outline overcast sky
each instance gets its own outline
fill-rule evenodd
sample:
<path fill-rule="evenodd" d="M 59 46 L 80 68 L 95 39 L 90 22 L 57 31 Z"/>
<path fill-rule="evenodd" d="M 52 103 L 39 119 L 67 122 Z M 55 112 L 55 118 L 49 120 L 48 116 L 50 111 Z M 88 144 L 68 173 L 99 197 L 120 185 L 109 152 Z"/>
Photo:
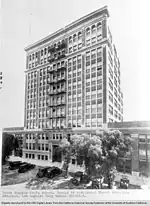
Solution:
<path fill-rule="evenodd" d="M 124 120 L 150 120 L 150 94 L 149 87 L 150 83 L 149 68 L 150 28 L 150 23 L 149 0 L 64 0 L 1 0 L 2 16 L 2 32 L 0 32 L 1 46 L 0 50 L 2 66 L 0 68 L 3 73 L 3 88 L 0 92 L 0 127 L 23 126 L 24 118 L 24 83 L 25 59 L 25 55 L 24 48 L 28 45 L 52 33 L 79 18 L 106 5 L 107 5 L 110 13 L 111 28 L 113 39 L 117 49 L 121 65 L 121 80 L 122 90 L 124 94 Z"/>

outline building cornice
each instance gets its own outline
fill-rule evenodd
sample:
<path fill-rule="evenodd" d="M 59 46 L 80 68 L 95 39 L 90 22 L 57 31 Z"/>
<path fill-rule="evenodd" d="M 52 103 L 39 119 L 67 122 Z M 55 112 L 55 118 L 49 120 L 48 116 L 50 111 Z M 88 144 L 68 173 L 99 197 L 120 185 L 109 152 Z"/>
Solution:
<path fill-rule="evenodd" d="M 26 47 L 25 46 L 25 50 L 26 52 L 33 48 L 42 44 L 45 44 L 46 42 L 51 40 L 59 36 L 60 35 L 65 34 L 65 32 L 66 32 L 74 27 L 75 27 L 87 21 L 92 18 L 97 17 L 95 16 L 102 15 L 104 12 L 109 18 L 109 13 L 107 7 L 108 6 L 105 6 L 101 8 L 81 18 L 73 22 L 61 29 L 55 32 L 40 40 Z"/>

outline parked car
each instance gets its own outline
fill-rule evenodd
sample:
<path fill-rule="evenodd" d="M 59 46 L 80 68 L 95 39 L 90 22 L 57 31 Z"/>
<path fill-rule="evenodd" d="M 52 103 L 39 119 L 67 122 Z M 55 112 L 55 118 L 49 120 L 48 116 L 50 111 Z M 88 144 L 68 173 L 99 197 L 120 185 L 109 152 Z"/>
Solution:
<path fill-rule="evenodd" d="M 62 174 L 63 171 L 59 168 L 57 167 L 50 167 L 52 168 L 48 168 L 46 173 L 46 177 L 51 178 L 53 178 L 61 174 Z"/>
<path fill-rule="evenodd" d="M 76 172 L 71 180 L 72 184 L 79 186 L 77 185 L 81 184 L 88 184 L 90 181 L 90 177 L 82 172 L 81 171 L 77 171 L 79 172 Z"/>
<path fill-rule="evenodd" d="M 120 180 L 120 188 L 123 189 L 128 189 L 129 185 L 129 179 L 125 176 L 123 176 Z"/>
<path fill-rule="evenodd" d="M 37 174 L 37 177 L 42 178 L 42 177 L 53 178 L 61 174 L 62 174 L 62 170 L 60 168 L 56 167 L 52 166 L 54 167 L 48 167 L 40 168 Z"/>
<path fill-rule="evenodd" d="M 46 175 L 47 169 L 52 167 L 40 167 L 36 176 L 39 178 L 45 177 Z"/>
<path fill-rule="evenodd" d="M 18 170 L 18 173 L 23 173 L 28 171 L 32 169 L 34 169 L 35 165 L 28 163 L 24 163 L 26 164 L 21 165 Z"/>
<path fill-rule="evenodd" d="M 23 163 L 24 165 L 24 162 L 19 161 L 15 161 L 13 162 L 9 162 L 9 169 L 12 170 L 18 169 Z"/>

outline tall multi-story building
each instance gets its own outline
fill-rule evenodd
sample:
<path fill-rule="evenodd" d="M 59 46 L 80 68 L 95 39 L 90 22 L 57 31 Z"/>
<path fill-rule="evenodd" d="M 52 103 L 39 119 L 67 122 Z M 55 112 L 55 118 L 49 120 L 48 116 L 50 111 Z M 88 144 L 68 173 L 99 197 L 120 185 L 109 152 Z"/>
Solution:
<path fill-rule="evenodd" d="M 128 153 L 124 158 L 125 164 L 117 166 L 118 171 L 129 173 L 134 172 L 150 176 L 150 122 L 123 122 L 123 95 L 121 91 L 120 68 L 120 64 L 116 49 L 113 43 L 109 25 L 109 14 L 106 6 L 70 24 L 64 28 L 25 48 L 27 60 L 25 76 L 26 77 L 25 90 L 25 110 L 24 127 L 12 128 L 4 128 L 3 132 L 14 135 L 18 138 L 20 146 L 15 155 L 21 155 L 23 150 L 23 157 L 31 159 L 54 161 L 62 161 L 61 153 L 57 150 L 60 140 L 66 135 L 79 133 L 81 134 L 86 133 L 92 135 L 96 134 L 97 129 L 105 127 L 112 130 L 116 129 L 121 131 L 124 136 L 129 136 L 134 140 L 132 143 L 133 151 Z M 76 164 L 76 160 L 72 158 L 72 164 Z"/>
<path fill-rule="evenodd" d="M 83 127 L 94 128 L 101 127 L 109 122 L 114 122 L 123 121 L 123 95 L 120 88 L 120 65 L 115 46 L 113 43 L 108 21 L 109 14 L 106 6 L 85 16 L 39 41 L 25 48 L 27 61 L 26 64 L 25 103 L 25 111 L 24 126 L 27 133 L 24 143 L 24 154 L 27 158 L 29 156 L 35 158 L 35 149 L 38 159 L 51 159 L 48 153 L 58 147 L 58 141 L 67 133 L 72 129 Z M 38 131 L 38 138 L 35 137 Z M 43 155 L 41 156 L 41 150 Z"/>

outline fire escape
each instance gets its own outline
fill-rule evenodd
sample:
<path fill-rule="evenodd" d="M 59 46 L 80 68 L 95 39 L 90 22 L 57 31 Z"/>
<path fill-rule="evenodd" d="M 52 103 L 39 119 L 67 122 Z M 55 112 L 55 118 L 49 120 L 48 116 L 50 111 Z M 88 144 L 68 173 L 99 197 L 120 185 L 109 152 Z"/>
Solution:
<path fill-rule="evenodd" d="M 66 127 L 65 124 L 66 126 L 66 64 L 64 59 L 66 55 L 66 46 L 67 48 L 66 41 L 64 40 L 61 41 L 63 42 L 58 42 L 58 44 L 55 44 L 49 48 L 50 50 L 51 55 L 48 60 L 50 64 L 51 65 L 49 70 L 50 78 L 48 83 L 50 84 L 49 97 L 50 97 L 49 100 L 48 104 L 49 108 L 49 114 L 50 124 L 52 129 L 62 129 Z"/>

